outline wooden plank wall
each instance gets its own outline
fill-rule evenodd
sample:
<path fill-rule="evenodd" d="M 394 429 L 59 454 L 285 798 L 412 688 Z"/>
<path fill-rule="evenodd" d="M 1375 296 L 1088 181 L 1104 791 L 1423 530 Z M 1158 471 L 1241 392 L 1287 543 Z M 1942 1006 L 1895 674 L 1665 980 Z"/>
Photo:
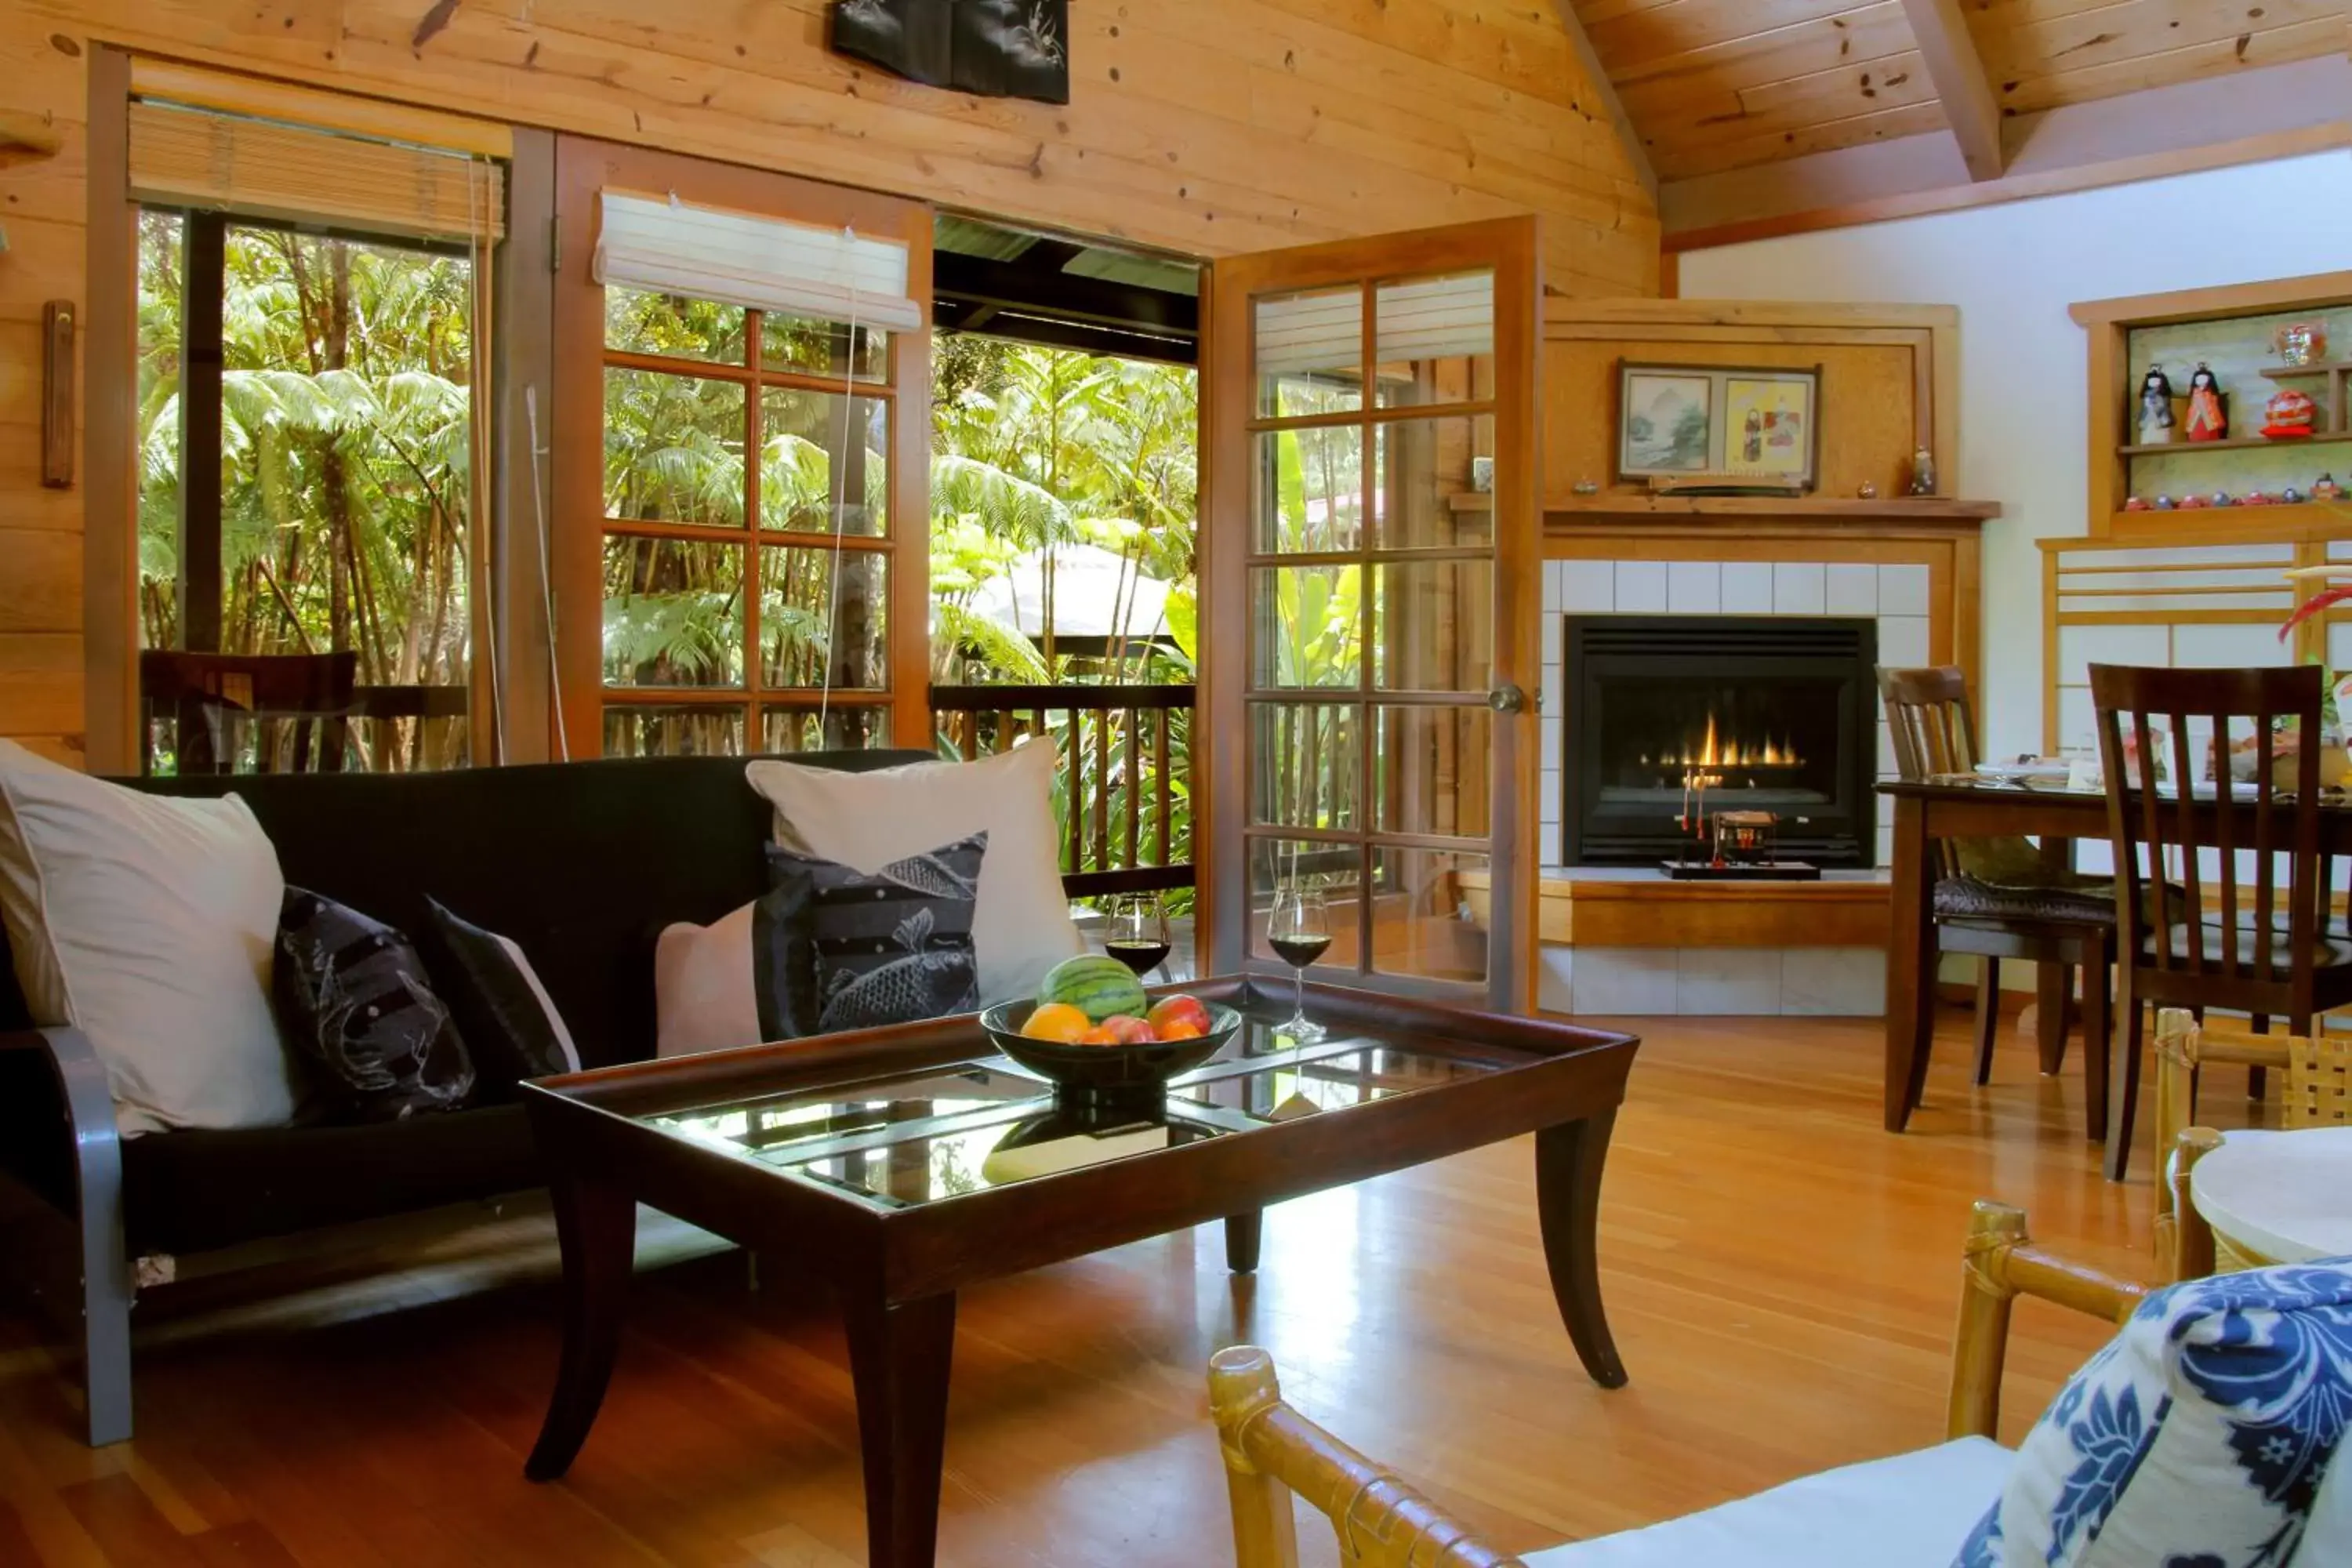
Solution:
<path fill-rule="evenodd" d="M 84 295 L 86 67 L 95 42 L 499 119 L 721 158 L 1206 256 L 1536 210 L 1546 219 L 1548 279 L 1556 291 L 1591 296 L 1654 295 L 1660 262 L 1655 212 L 1600 107 L 1584 103 L 1583 80 L 1555 11 L 1538 0 L 1081 0 L 1072 7 L 1073 103 L 1060 107 L 974 99 L 911 87 L 825 55 L 822 0 L 690 1 L 659 6 L 625 0 L 0 0 L 0 65 L 10 109 L 38 115 L 59 132 L 62 149 L 47 159 L 0 162 L 0 732 L 69 759 L 79 756 L 81 719 L 81 492 L 37 486 L 38 324 L 42 301 Z"/>

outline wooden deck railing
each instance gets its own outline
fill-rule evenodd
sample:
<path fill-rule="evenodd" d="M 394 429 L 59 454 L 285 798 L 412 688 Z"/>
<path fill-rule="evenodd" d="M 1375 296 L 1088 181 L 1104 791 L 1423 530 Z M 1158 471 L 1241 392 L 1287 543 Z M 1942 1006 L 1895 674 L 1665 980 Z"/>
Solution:
<path fill-rule="evenodd" d="M 940 741 L 968 760 L 999 753 L 1028 736 L 1048 736 L 1060 754 L 1057 791 L 1063 834 L 1062 854 L 1066 885 L 1073 898 L 1176 889 L 1193 887 L 1189 811 L 1189 740 L 1195 697 L 1193 685 L 933 686 L 929 698 Z"/>

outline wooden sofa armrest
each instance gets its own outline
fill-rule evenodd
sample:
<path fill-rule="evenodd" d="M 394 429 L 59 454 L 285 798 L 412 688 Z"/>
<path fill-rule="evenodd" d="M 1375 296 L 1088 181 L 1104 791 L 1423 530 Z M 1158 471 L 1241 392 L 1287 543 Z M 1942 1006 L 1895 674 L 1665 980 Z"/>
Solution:
<path fill-rule="evenodd" d="M 2037 1297 L 2121 1324 L 2149 1292 L 2147 1286 L 2113 1278 L 2034 1247 L 2028 1237 L 2025 1212 L 2011 1205 L 1980 1199 L 1975 1204 L 1965 1254 L 1962 1296 L 1954 1353 L 1947 1436 L 1997 1436 L 2001 1381 L 2013 1300 L 2021 1294 Z"/>
<path fill-rule="evenodd" d="M 1228 1477 L 1238 1568 L 1296 1568 L 1298 1559 L 1291 1496 L 1297 1490 L 1332 1522 L 1343 1563 L 1369 1568 L 1525 1568 L 1520 1559 L 1486 1546 L 1413 1489 L 1283 1403 L 1274 1363 L 1268 1352 L 1252 1345 L 1219 1351 L 1210 1363 L 1211 1400 Z"/>

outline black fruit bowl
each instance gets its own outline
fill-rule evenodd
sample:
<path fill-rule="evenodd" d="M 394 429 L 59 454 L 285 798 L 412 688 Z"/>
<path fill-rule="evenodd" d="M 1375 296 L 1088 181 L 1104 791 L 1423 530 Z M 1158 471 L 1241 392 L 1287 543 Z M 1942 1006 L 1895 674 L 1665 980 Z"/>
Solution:
<path fill-rule="evenodd" d="M 1060 1094 L 1086 1101 L 1158 1092 L 1169 1079 L 1211 1059 L 1242 1026 L 1242 1016 L 1232 1008 L 1206 1003 L 1211 1026 L 1198 1038 L 1129 1045 L 1076 1045 L 1027 1037 L 1019 1031 L 1037 1005 L 1033 1000 L 1000 1004 L 981 1013 L 980 1022 L 992 1042 L 1006 1057 L 1053 1082 Z"/>

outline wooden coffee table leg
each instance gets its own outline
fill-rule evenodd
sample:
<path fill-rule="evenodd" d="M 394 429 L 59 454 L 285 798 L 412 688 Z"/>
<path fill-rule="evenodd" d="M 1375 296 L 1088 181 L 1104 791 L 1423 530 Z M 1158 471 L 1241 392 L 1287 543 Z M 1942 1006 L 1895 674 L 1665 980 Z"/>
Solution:
<path fill-rule="evenodd" d="M 1224 1221 L 1226 1247 L 1229 1270 L 1235 1273 L 1251 1273 L 1256 1270 L 1260 1261 L 1264 1214 L 1262 1209 L 1230 1216 Z"/>
<path fill-rule="evenodd" d="M 626 1190 L 605 1183 L 560 1176 L 551 1184 L 565 1276 L 565 1333 L 557 1383 L 539 1438 L 525 1468 L 528 1479 L 542 1482 L 562 1477 L 577 1455 L 596 1418 L 616 1358 L 634 1256 L 636 1204 Z"/>
<path fill-rule="evenodd" d="M 955 1315 L 955 1297 L 950 1293 L 892 1306 L 844 1293 L 844 1305 L 857 1407 L 867 1514 L 868 1562 L 875 1568 L 929 1568 L 934 1561 Z"/>
<path fill-rule="evenodd" d="M 1536 1134 L 1538 1197 L 1542 1240 L 1556 1300 L 1569 1332 L 1589 1374 L 1604 1388 L 1621 1387 L 1628 1381 L 1605 1318 L 1597 1269 L 1596 1239 L 1598 1205 L 1603 1168 L 1614 1120 L 1614 1109 L 1580 1121 L 1542 1130 Z"/>

